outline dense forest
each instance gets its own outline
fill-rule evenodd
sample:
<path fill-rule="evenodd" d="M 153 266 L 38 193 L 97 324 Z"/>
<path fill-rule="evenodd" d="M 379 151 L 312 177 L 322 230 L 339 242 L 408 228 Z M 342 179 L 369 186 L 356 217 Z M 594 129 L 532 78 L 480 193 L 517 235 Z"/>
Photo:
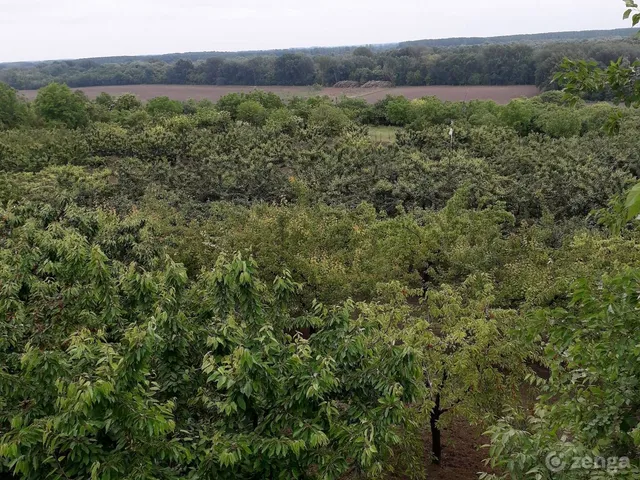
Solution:
<path fill-rule="evenodd" d="M 555 32 L 532 34 L 527 34 L 511 35 L 491 37 L 456 37 L 440 39 L 428 39 L 400 42 L 399 47 L 421 46 L 434 47 L 449 47 L 478 45 L 522 43 L 531 44 L 536 44 L 558 42 L 562 41 L 567 42 L 571 42 L 587 40 L 603 40 L 607 39 L 612 40 L 627 39 L 635 36 L 638 32 L 638 28 L 622 28 L 624 29 L 602 30 L 593 30 L 562 32 Z"/>
<path fill-rule="evenodd" d="M 322 49 L 299 52 L 278 52 L 267 55 L 234 56 L 214 54 L 185 54 L 131 61 L 127 59 L 94 59 L 58 61 L 16 66 L 0 65 L 0 81 L 18 89 L 38 89 L 52 82 L 64 83 L 74 88 L 92 86 L 147 84 L 246 85 L 258 86 L 273 85 L 317 85 L 331 86 L 344 80 L 362 84 L 373 80 L 390 82 L 394 85 L 536 85 L 546 90 L 556 88 L 551 79 L 563 58 L 592 60 L 603 66 L 621 58 L 629 64 L 640 57 L 640 43 L 632 38 L 619 40 L 599 40 L 534 44 L 520 43 L 448 47 L 416 46 L 388 49 L 361 47 L 354 49 L 340 49 L 322 54 Z"/>
<path fill-rule="evenodd" d="M 640 114 L 632 109 L 573 101 L 556 91 L 501 106 L 489 101 L 457 103 L 389 97 L 373 105 L 357 99 L 295 98 L 285 101 L 270 93 L 231 94 L 216 102 L 178 102 L 162 96 L 143 104 L 134 95 L 87 97 L 53 82 L 28 103 L 6 84 L 0 88 L 0 477 L 20 479 L 280 479 L 425 478 L 426 463 L 442 461 L 443 428 L 455 420 L 482 427 L 490 437 L 486 478 L 563 479 L 591 478 L 592 469 L 562 469 L 575 458 L 603 458 L 618 478 L 637 478 L 640 407 L 638 333 L 640 234 L 639 226 Z M 531 50 L 521 46 L 442 51 L 452 56 Z M 633 43 L 572 45 L 592 49 L 635 48 Z M 376 66 L 377 56 L 359 55 L 353 60 Z"/>
<path fill-rule="evenodd" d="M 153 55 L 121 56 L 95 57 L 83 59 L 79 59 L 79 61 L 89 61 L 94 65 L 131 63 L 138 61 L 143 61 L 157 60 L 168 63 L 173 63 L 180 59 L 187 60 L 194 62 L 205 60 L 212 57 L 227 58 L 249 58 L 259 56 L 280 56 L 289 53 L 299 53 L 311 56 L 320 55 L 337 55 L 350 53 L 357 47 L 347 46 L 341 47 L 322 47 L 300 48 L 265 50 L 252 50 L 232 52 L 219 51 L 172 53 Z M 23 61 L 21 62 L 12 62 L 0 63 L 0 68 L 13 68 L 15 67 L 24 68 L 37 66 L 43 63 L 50 63 L 46 61 Z M 397 44 L 370 45 L 366 47 L 375 50 L 391 49 L 397 47 Z M 625 35 L 624 38 L 628 38 L 631 35 Z"/>
<path fill-rule="evenodd" d="M 602 40 L 614 40 L 629 39 L 639 32 L 636 28 L 622 28 L 611 30 L 590 30 L 570 32 L 553 32 L 537 34 L 490 37 L 449 38 L 435 39 L 427 39 L 397 43 L 366 45 L 368 49 L 376 51 L 397 49 L 397 47 L 418 46 L 444 47 L 470 45 L 503 44 L 521 43 L 534 44 L 563 41 Z M 259 56 L 279 56 L 289 53 L 300 53 L 312 56 L 327 55 L 339 55 L 351 53 L 360 46 L 341 46 L 339 47 L 320 47 L 239 51 L 235 52 L 215 51 L 175 53 L 152 55 L 93 57 L 86 59 L 97 65 L 117 63 L 118 64 L 139 61 L 159 60 L 169 64 L 181 59 L 188 60 L 195 62 L 213 57 L 228 58 L 247 58 Z M 27 67 L 33 67 L 46 62 L 34 61 L 0 63 L 0 68 Z"/>

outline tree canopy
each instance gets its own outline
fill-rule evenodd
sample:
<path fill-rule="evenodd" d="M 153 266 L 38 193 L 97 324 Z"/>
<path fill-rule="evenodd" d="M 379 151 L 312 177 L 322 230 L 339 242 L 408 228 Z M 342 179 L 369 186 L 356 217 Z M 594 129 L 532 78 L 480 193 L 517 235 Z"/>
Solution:
<path fill-rule="evenodd" d="M 594 68 L 606 68 L 609 63 L 622 58 L 624 62 L 633 63 L 640 57 L 640 47 L 632 38 L 633 31 L 626 30 L 620 33 L 603 34 L 601 38 L 584 40 L 578 35 L 549 42 L 525 42 L 511 41 L 463 44 L 411 44 L 382 48 L 376 47 L 340 48 L 336 49 L 225 54 L 221 53 L 172 55 L 155 58 L 118 58 L 93 61 L 56 61 L 0 68 L 0 80 L 18 89 L 37 89 L 54 82 L 67 84 L 73 88 L 93 86 L 142 84 L 239 85 L 261 86 L 270 85 L 285 85 L 310 86 L 316 84 L 330 86 L 345 81 L 358 85 L 373 81 L 386 81 L 398 86 L 443 85 L 535 85 L 544 90 L 559 89 L 553 78 L 564 58 L 574 61 L 584 60 L 593 62 Z M 598 92 L 593 99 L 601 100 L 609 98 L 607 92 Z"/>
<path fill-rule="evenodd" d="M 29 103 L 4 86 L 4 119 L 0 141 L 0 475 L 18 479 L 263 479 L 424 478 L 433 461 L 448 469 L 456 452 L 450 429 L 478 427 L 491 435 L 488 475 L 522 478 L 582 478 L 594 471 L 550 471 L 544 460 L 556 452 L 561 463 L 575 457 L 635 458 L 638 449 L 637 370 L 638 245 L 639 111 L 603 102 L 569 101 L 558 91 L 501 105 L 488 101 L 456 102 L 388 97 L 372 105 L 361 99 L 288 98 L 257 90 L 225 96 L 216 103 L 104 95 L 92 100 L 54 83 Z M 285 66 L 304 73 L 304 60 L 294 54 Z M 621 474 L 635 479 L 636 469 L 616 463 Z M 211 72 L 225 66 L 209 62 Z"/>

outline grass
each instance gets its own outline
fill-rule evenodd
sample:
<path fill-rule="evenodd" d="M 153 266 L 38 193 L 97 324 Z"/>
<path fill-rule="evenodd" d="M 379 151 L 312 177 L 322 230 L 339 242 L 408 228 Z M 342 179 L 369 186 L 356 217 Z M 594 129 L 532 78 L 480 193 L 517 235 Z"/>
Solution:
<path fill-rule="evenodd" d="M 391 143 L 395 142 L 396 133 L 399 129 L 398 127 L 384 126 L 378 127 L 371 127 L 369 130 L 369 137 L 373 140 L 382 143 Z"/>

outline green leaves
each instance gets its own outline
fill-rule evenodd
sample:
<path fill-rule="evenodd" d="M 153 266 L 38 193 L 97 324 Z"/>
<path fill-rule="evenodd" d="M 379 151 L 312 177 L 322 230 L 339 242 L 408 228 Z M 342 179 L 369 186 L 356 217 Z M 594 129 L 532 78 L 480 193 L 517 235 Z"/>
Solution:
<path fill-rule="evenodd" d="M 408 419 L 404 406 L 418 377 L 409 353 L 391 342 L 373 342 L 371 333 L 379 324 L 375 317 L 357 318 L 353 301 L 333 308 L 315 304 L 310 311 L 300 311 L 295 297 L 301 289 L 287 270 L 268 285 L 258 279 L 256 261 L 238 254 L 228 261 L 220 257 L 214 269 L 190 280 L 184 268 L 167 257 L 154 258 L 145 270 L 106 255 L 99 242 L 125 260 L 130 253 L 117 247 L 119 239 L 139 230 L 135 222 L 88 214 L 67 210 L 47 224 L 48 213 L 28 210 L 27 206 L 2 213 L 0 252 L 0 279 L 20 278 L 20 284 L 1 283 L 0 310 L 14 320 L 3 325 L 0 356 L 8 362 L 0 377 L 3 435 L 0 440 L 1 461 L 23 478 L 107 478 L 174 479 L 207 474 L 222 478 L 287 477 L 294 470 L 301 479 L 310 468 L 318 468 L 324 478 L 338 478 L 356 462 L 363 471 L 379 472 L 381 459 L 389 455 Z M 107 233 L 116 231 L 118 237 L 109 241 Z"/>
<path fill-rule="evenodd" d="M 551 368 L 549 381 L 541 381 L 542 393 L 537 402 L 534 415 L 526 418 L 517 414 L 504 419 L 491 429 L 492 445 L 489 452 L 494 466 L 505 468 L 512 474 L 529 478 L 546 478 L 545 458 L 541 452 L 559 452 L 558 456 L 565 459 L 580 457 L 633 457 L 636 447 L 638 424 L 638 361 L 640 338 L 638 334 L 638 292 L 640 288 L 640 273 L 635 269 L 626 269 L 595 280 L 583 279 L 575 283 L 572 297 L 567 309 L 544 310 L 532 318 L 540 334 L 547 336 L 545 343 L 545 364 Z M 638 472 L 635 467 L 618 472 L 623 478 L 637 478 Z"/>
<path fill-rule="evenodd" d="M 640 174 L 636 113 L 608 104 L 566 103 L 560 91 L 499 106 L 492 102 L 463 103 L 388 98 L 371 108 L 363 101 L 310 98 L 284 102 L 272 93 L 225 96 L 216 106 L 159 99 L 142 107 L 131 95 L 82 103 L 94 122 L 86 129 L 59 128 L 52 117 L 46 128 L 0 131 L 0 469 L 30 480 L 48 477 L 59 479 L 339 479 L 351 474 L 380 478 L 395 466 L 420 474 L 407 452 L 423 463 L 422 430 L 427 416 L 436 429 L 455 414 L 474 422 L 490 422 L 518 399 L 529 361 L 540 360 L 543 343 L 555 376 L 549 384 L 536 380 L 556 402 L 539 406 L 534 427 L 515 414 L 492 428 L 494 465 L 523 478 L 544 475 L 542 448 L 622 450 L 638 440 L 635 360 L 640 354 L 632 328 L 638 287 L 626 280 L 577 285 L 572 305 L 546 311 L 544 327 L 525 313 L 534 306 L 561 306 L 572 280 L 639 261 L 634 219 L 640 214 L 640 189 L 634 187 L 626 199 L 621 196 Z M 621 60 L 608 65 L 568 60 L 560 78 L 577 95 L 610 87 L 619 100 L 634 106 L 637 98 L 636 66 Z M 357 121 L 406 125 L 391 143 L 373 142 Z M 609 237 L 585 216 L 615 199 L 597 222 L 624 234 Z M 62 87 L 42 92 L 40 116 L 52 96 L 56 115 Z M 495 53 L 532 53 L 516 47 L 490 49 Z M 574 446 L 561 437 L 564 429 L 573 431 Z M 616 134 L 615 142 L 600 134 L 603 127 Z M 408 70 L 405 76 L 425 78 L 426 73 Z M 453 142 L 448 133 L 455 118 Z"/>
<path fill-rule="evenodd" d="M 0 83 L 0 130 L 7 128 L 14 128 L 25 123 L 28 119 L 29 110 L 26 101 L 18 95 L 17 91 L 3 83 Z"/>
<path fill-rule="evenodd" d="M 223 436 L 210 438 L 217 452 L 217 460 L 229 476 L 249 470 L 254 474 L 268 471 L 289 472 L 293 463 L 303 471 L 318 465 L 327 478 L 336 478 L 348 468 L 347 458 L 357 458 L 365 470 L 375 468 L 377 457 L 388 454 L 391 445 L 400 440 L 391 434 L 406 421 L 403 388 L 395 388 L 399 382 L 411 386 L 417 373 L 394 360 L 396 347 L 391 347 L 370 342 L 369 332 L 377 323 L 374 318 L 360 319 L 353 324 L 348 320 L 353 314 L 353 303 L 329 309 L 319 306 L 312 311 L 314 331 L 305 339 L 300 329 L 307 322 L 289 316 L 287 298 L 299 289 L 287 272 L 273 282 L 272 295 L 255 276 L 253 262 L 237 255 L 229 265 L 218 262 L 217 272 L 202 279 L 217 286 L 217 290 L 208 290 L 222 322 L 214 320 L 209 330 L 219 330 L 207 340 L 212 349 L 202 362 L 207 384 L 201 392 L 200 399 L 212 416 L 214 431 Z M 246 313 L 241 305 L 247 301 L 237 289 L 249 286 L 261 296 L 250 302 L 257 308 Z M 238 450 L 241 438 L 252 446 L 251 450 Z M 360 441 L 364 428 L 378 427 L 369 431 L 367 442 Z"/>
<path fill-rule="evenodd" d="M 608 91 L 612 92 L 616 103 L 622 103 L 628 107 L 638 108 L 640 104 L 640 83 L 637 78 L 636 72 L 638 61 L 630 62 L 634 59 L 625 59 L 621 57 L 616 61 L 611 61 L 607 67 L 598 65 L 595 61 L 573 61 L 565 58 L 561 64 L 559 71 L 553 79 L 576 101 L 577 97 L 585 94 Z M 625 0 L 626 10 L 623 15 L 624 20 L 631 18 L 634 27 L 640 23 L 640 14 L 637 4 L 631 0 Z"/>
<path fill-rule="evenodd" d="M 83 98 L 82 94 L 74 93 L 67 85 L 55 83 L 52 83 L 47 86 L 39 90 L 34 105 L 36 111 L 44 120 L 52 122 L 58 122 L 70 128 L 77 128 L 85 126 L 89 120 L 86 98 Z"/>
<path fill-rule="evenodd" d="M 638 11 L 638 5 L 632 0 L 624 0 L 625 4 L 627 8 L 623 15 L 623 19 L 626 20 L 632 17 L 632 25 L 635 27 L 640 21 L 640 13 L 633 13 Z"/>
<path fill-rule="evenodd" d="M 629 192 L 626 199 L 625 204 L 627 211 L 626 216 L 626 220 L 629 221 L 634 219 L 640 215 L 640 184 L 636 184 Z"/>

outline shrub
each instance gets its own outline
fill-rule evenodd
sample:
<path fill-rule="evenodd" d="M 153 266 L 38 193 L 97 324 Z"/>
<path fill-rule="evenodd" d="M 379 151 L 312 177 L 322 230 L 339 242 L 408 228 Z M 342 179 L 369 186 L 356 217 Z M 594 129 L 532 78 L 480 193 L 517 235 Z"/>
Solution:
<path fill-rule="evenodd" d="M 146 103 L 146 110 L 153 116 L 170 116 L 183 113 L 183 105 L 179 101 L 173 100 L 165 96 L 153 98 Z"/>
<path fill-rule="evenodd" d="M 0 83 L 0 131 L 4 128 L 13 128 L 25 123 L 28 116 L 28 104 L 22 99 L 18 95 L 17 91 L 3 83 Z"/>
<path fill-rule="evenodd" d="M 266 109 L 261 104 L 254 100 L 247 100 L 238 105 L 237 110 L 237 119 L 243 121 L 259 126 L 263 124 L 268 114 Z"/>
<path fill-rule="evenodd" d="M 322 104 L 311 110 L 309 117 L 308 124 L 311 127 L 316 129 L 324 135 L 339 135 L 347 128 L 350 123 L 349 118 L 339 109 L 330 105 Z"/>
<path fill-rule="evenodd" d="M 23 208 L 0 211 L 0 232 L 12 240 L 9 246 L 0 245 L 0 313 L 6 321 L 2 323 L 0 398 L 4 434 L 0 442 L 0 452 L 15 473 L 26 478 L 207 478 L 234 479 L 303 477 L 314 469 L 321 478 L 338 479 L 351 469 L 379 474 L 408 421 L 406 405 L 418 393 L 420 374 L 413 349 L 373 335 L 382 320 L 373 313 L 358 315 L 359 308 L 351 302 L 331 308 L 316 303 L 304 311 L 291 311 L 291 302 L 300 288 L 285 270 L 269 287 L 258 279 L 255 262 L 237 255 L 230 262 L 221 257 L 213 269 L 190 281 L 183 267 L 167 259 L 148 260 L 145 271 L 126 263 L 128 254 L 154 242 L 141 236 L 140 224 L 75 210 L 55 211 L 56 225 L 46 229 L 50 214 L 34 216 Z M 127 231 L 132 236 L 130 244 L 112 242 Z M 112 250 L 108 257 L 100 243 Z"/>
<path fill-rule="evenodd" d="M 34 104 L 36 111 L 40 117 L 47 121 L 60 123 L 70 128 L 76 128 L 87 125 L 89 118 L 86 104 L 83 97 L 71 91 L 67 85 L 53 83 L 39 90 L 36 98 Z"/>
<path fill-rule="evenodd" d="M 536 126 L 544 133 L 555 138 L 570 137 L 579 135 L 582 127 L 582 123 L 579 114 L 575 109 L 565 108 L 549 105 L 539 115 L 535 122 Z"/>

